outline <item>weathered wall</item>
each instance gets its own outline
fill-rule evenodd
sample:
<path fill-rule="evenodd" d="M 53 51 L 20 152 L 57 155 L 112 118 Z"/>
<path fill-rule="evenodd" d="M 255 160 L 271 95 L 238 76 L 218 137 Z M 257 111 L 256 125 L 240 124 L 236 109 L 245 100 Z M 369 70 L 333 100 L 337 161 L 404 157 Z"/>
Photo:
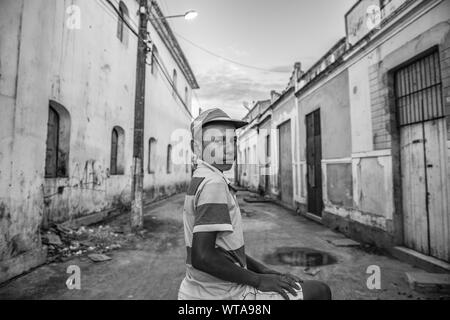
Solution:
<path fill-rule="evenodd" d="M 2 232 L 0 247 L 0 282 L 20 273 L 41 262 L 39 228 L 43 212 L 43 175 L 45 152 L 46 129 L 48 113 L 49 70 L 51 65 L 47 50 L 51 45 L 50 27 L 52 22 L 47 16 L 48 3 L 52 9 L 52 2 L 40 1 L 6 1 L 2 2 L 2 18 L 0 22 L 2 35 L 9 34 L 11 38 L 11 47 L 4 44 L 10 40 L 8 36 L 1 36 L 1 68 L 6 70 L 5 76 L 2 75 L 2 114 L 1 121 L 6 130 L 2 130 L 1 145 L 2 160 L 0 161 L 2 174 L 7 175 L 8 179 L 4 182 L 0 179 L 2 186 L 2 199 L 8 198 L 3 205 L 1 218 Z M 11 33 L 7 32 L 11 27 Z"/>
<path fill-rule="evenodd" d="M 298 97 L 299 111 L 299 124 L 301 135 L 301 145 L 306 146 L 306 138 L 305 117 L 310 113 L 320 108 L 321 117 L 322 141 L 322 159 L 335 159 L 346 158 L 351 155 L 350 107 L 348 89 L 348 72 L 345 71 L 335 76 L 330 80 L 312 91 Z M 305 148 L 300 148 L 300 160 L 306 160 Z"/>
<path fill-rule="evenodd" d="M 252 123 L 246 127 L 240 130 L 238 136 L 238 156 L 238 165 L 240 165 L 240 182 L 242 186 L 247 187 L 251 189 L 256 191 L 258 189 L 259 181 L 259 161 L 257 156 L 259 151 L 258 151 L 261 147 L 258 143 L 258 136 L 256 128 L 252 128 Z M 247 157 L 245 157 L 246 151 L 247 153 Z"/>
<path fill-rule="evenodd" d="M 301 183 L 300 187 L 301 193 L 298 202 L 304 206 L 307 202 L 307 184 L 306 145 L 307 136 L 305 122 L 306 116 L 315 110 L 320 109 L 321 123 L 322 157 L 322 174 L 323 196 L 325 206 L 342 207 L 352 208 L 353 204 L 353 194 L 351 162 L 351 130 L 350 105 L 348 91 L 348 72 L 345 70 L 334 75 L 328 80 L 311 89 L 299 94 L 297 100 L 298 106 L 300 138 L 299 146 Z"/>
<path fill-rule="evenodd" d="M 395 105 L 393 97 L 392 79 L 389 72 L 422 52 L 436 45 L 440 46 L 444 101 L 449 109 L 448 88 L 450 84 L 448 77 L 450 73 L 446 45 L 450 28 L 447 14 L 450 10 L 450 1 L 431 1 L 425 4 L 430 6 L 418 16 L 410 16 L 407 20 L 397 24 L 394 29 L 386 33 L 376 40 L 376 44 L 365 49 L 364 53 L 355 55 L 348 68 L 349 76 L 349 89 L 352 123 L 352 161 L 354 210 L 343 210 L 339 208 L 328 208 L 326 219 L 331 226 L 337 226 L 358 238 L 386 246 L 395 243 L 402 244 L 401 180 L 400 175 L 398 140 L 398 129 L 395 120 Z"/>
<path fill-rule="evenodd" d="M 192 118 L 191 113 L 191 101 L 192 91 L 183 74 L 173 59 L 170 53 L 151 25 L 149 23 L 149 30 L 153 43 L 156 46 L 160 62 L 167 73 L 171 78 L 174 68 L 177 72 L 177 89 L 183 101 L 177 96 L 172 93 L 172 88 L 158 65 L 154 65 L 152 74 L 151 67 L 147 67 L 146 98 L 144 144 L 144 181 L 145 201 L 150 201 L 173 194 L 175 192 L 184 192 L 191 177 L 190 123 Z M 149 161 L 149 142 L 150 138 L 156 139 L 156 163 L 154 173 L 149 173 L 148 167 Z M 169 143 L 173 146 L 172 159 L 172 173 L 167 173 L 167 152 Z M 185 87 L 188 87 L 188 97 L 185 101 Z"/>
<path fill-rule="evenodd" d="M 137 39 L 130 31 L 126 31 L 128 40 L 123 44 L 117 37 L 117 18 L 108 12 L 105 6 L 96 1 L 79 0 L 75 2 L 71 1 L 56 1 L 48 12 L 54 12 L 49 18 L 52 23 L 52 43 L 50 52 L 51 66 L 51 78 L 49 98 L 60 103 L 69 111 L 71 118 L 71 137 L 69 171 L 69 178 L 45 179 L 44 189 L 45 219 L 51 222 L 59 222 L 78 216 L 110 208 L 129 201 L 131 174 L 131 159 L 133 140 L 135 85 L 135 73 L 136 63 Z M 120 126 L 124 131 L 125 138 L 124 149 L 124 175 L 110 175 L 111 133 L 114 126 Z M 81 11 L 81 29 L 71 30 L 65 26 L 65 10 L 71 3 L 78 5 Z M 130 18 L 135 25 L 138 21 L 136 14 L 137 2 L 125 1 L 130 13 Z M 33 95 L 40 94 L 36 92 L 29 92 Z M 40 152 L 44 157 L 46 152 Z"/>
<path fill-rule="evenodd" d="M 105 2 L 85 0 L 46 0 L 24 1 L 2 0 L 0 11 L 0 195 L 0 282 L 21 273 L 43 261 L 46 255 L 41 252 L 39 230 L 42 223 L 59 222 L 111 208 L 121 207 L 128 204 L 131 186 L 136 69 L 137 38 L 125 28 L 128 40 L 123 44 L 117 37 L 117 16 Z M 147 137 L 154 136 L 161 141 L 160 146 L 168 145 L 172 131 L 178 128 L 188 128 L 190 120 L 188 112 L 175 103 L 165 80 L 160 76 L 154 81 L 149 81 L 147 88 L 148 93 L 146 130 Z M 68 176 L 64 178 L 44 179 L 45 169 L 47 126 L 50 100 L 56 101 L 67 109 L 71 121 Z M 124 130 L 124 175 L 110 175 L 111 139 L 112 129 L 118 125 Z M 184 165 L 174 166 L 173 174 L 158 180 L 146 180 L 147 190 L 152 185 L 163 185 L 167 189 L 181 191 L 190 174 Z M 66 10 L 71 4 L 80 7 L 81 25 L 79 29 L 69 29 L 66 23 L 68 16 Z M 134 0 L 125 0 L 133 26 L 138 24 L 138 3 Z M 161 59 L 171 67 L 174 65 L 165 47 L 160 45 Z M 183 74 L 178 71 L 179 92 L 183 98 L 186 84 Z M 167 158 L 163 156 L 158 161 L 158 166 L 165 167 Z M 186 102 L 190 108 L 191 89 Z M 157 154 L 165 154 L 162 148 Z M 152 38 L 158 35 L 153 31 Z"/>
<path fill-rule="evenodd" d="M 258 146 L 258 156 L 260 160 L 259 187 L 258 187 L 260 191 L 266 192 L 270 192 L 271 188 L 270 180 L 271 174 L 271 170 L 273 170 L 271 158 L 272 158 L 272 150 L 270 150 L 270 156 L 267 158 L 266 141 L 268 135 L 272 136 L 276 134 L 276 132 L 272 130 L 271 118 L 270 114 L 267 113 L 262 115 L 261 119 L 262 122 L 259 127 L 258 140 L 257 142 Z M 266 187 L 266 180 L 267 179 L 268 184 Z M 271 137 L 268 138 L 271 139 Z"/>
<path fill-rule="evenodd" d="M 273 110 L 272 120 L 271 124 L 273 133 L 277 133 L 271 135 L 271 162 L 272 174 L 270 178 L 271 192 L 276 195 L 280 194 L 279 185 L 279 154 L 280 150 L 279 141 L 279 132 L 278 127 L 285 122 L 289 120 L 291 121 L 291 143 L 293 171 L 293 200 L 298 199 L 299 189 L 298 185 L 299 185 L 297 172 L 298 160 L 298 147 L 299 142 L 298 125 L 298 117 L 294 92 L 292 92 L 287 94 L 278 104 Z M 289 206 L 293 206 L 294 204 L 290 202 Z"/>
<path fill-rule="evenodd" d="M 2 4 L 2 10 L 0 10 L 0 115 L 0 203 L 0 252 L 5 252 L 6 239 L 8 232 L 10 209 L 10 201 L 9 197 L 11 178 L 11 158 L 13 147 L 13 139 L 14 121 L 10 121 L 14 118 L 15 107 L 16 85 L 18 63 L 19 39 L 20 39 L 21 13 L 22 1 L 9 1 Z"/>

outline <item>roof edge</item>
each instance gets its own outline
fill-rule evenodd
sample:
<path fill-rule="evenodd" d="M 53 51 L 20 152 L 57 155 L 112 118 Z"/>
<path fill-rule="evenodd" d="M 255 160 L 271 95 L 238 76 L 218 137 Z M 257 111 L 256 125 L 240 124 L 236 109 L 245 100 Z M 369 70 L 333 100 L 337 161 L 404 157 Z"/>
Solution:
<path fill-rule="evenodd" d="M 192 89 L 198 89 L 200 88 L 191 67 L 172 30 L 169 24 L 166 19 L 162 19 L 164 16 L 161 9 L 156 1 L 151 0 L 151 8 L 154 8 L 155 10 L 150 10 L 150 17 L 149 21 L 155 29 L 165 45 L 168 49 L 180 69 L 183 73 Z"/>

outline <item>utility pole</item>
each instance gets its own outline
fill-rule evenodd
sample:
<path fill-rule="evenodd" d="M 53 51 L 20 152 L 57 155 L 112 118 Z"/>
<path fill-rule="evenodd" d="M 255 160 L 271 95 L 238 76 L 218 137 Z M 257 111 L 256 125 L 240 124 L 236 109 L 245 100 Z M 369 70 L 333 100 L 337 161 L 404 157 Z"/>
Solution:
<path fill-rule="evenodd" d="M 132 175 L 132 185 L 131 196 L 132 204 L 130 221 L 132 230 L 137 230 L 143 228 L 143 186 L 144 170 L 143 166 L 144 150 L 145 97 L 146 77 L 146 72 L 147 44 L 143 39 L 147 40 L 148 6 L 148 0 L 139 0 L 139 31 L 136 74 L 135 116 L 134 123 L 134 135 Z"/>

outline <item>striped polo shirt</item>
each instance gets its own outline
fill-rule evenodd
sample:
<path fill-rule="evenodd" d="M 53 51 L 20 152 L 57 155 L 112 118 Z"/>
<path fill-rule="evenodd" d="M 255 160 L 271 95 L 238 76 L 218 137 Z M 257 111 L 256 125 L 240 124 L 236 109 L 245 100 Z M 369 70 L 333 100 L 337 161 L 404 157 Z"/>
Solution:
<path fill-rule="evenodd" d="M 243 268 L 247 267 L 245 254 L 241 212 L 238 205 L 235 193 L 228 180 L 220 170 L 199 159 L 186 195 L 183 213 L 184 228 L 187 251 L 187 267 L 186 276 L 181 285 L 180 292 L 183 296 L 192 299 L 239 299 L 246 286 L 224 281 L 194 268 L 191 263 L 191 253 L 193 234 L 199 232 L 218 232 L 216 240 L 216 248 L 222 251 L 230 261 Z"/>

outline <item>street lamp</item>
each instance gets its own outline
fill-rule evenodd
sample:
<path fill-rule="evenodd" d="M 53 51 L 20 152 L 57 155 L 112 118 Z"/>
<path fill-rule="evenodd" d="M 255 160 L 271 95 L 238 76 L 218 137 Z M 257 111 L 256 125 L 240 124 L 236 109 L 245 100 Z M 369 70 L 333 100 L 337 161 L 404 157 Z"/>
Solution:
<path fill-rule="evenodd" d="M 194 10 L 190 10 L 185 13 L 186 14 L 176 15 L 166 16 L 162 17 L 152 18 L 157 20 L 159 19 L 164 20 L 172 18 L 176 18 L 183 17 L 186 19 L 184 20 L 191 20 L 195 19 L 198 15 L 198 12 Z"/>
<path fill-rule="evenodd" d="M 195 19 L 198 15 L 198 12 L 194 10 L 190 10 L 185 13 L 184 18 L 187 20 L 191 20 Z"/>

